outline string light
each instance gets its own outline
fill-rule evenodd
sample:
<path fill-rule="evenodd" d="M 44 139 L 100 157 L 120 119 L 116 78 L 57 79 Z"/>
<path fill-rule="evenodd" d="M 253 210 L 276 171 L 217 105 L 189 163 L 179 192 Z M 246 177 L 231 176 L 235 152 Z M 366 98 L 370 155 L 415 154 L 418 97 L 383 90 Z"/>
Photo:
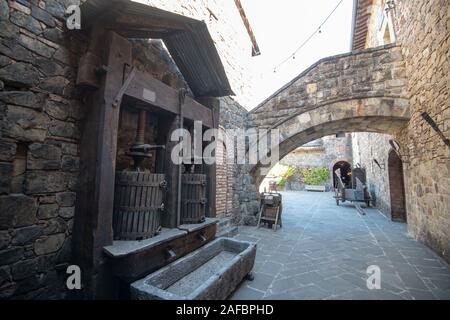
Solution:
<path fill-rule="evenodd" d="M 338 4 L 336 6 L 319 26 L 319 27 L 315 29 L 313 33 L 294 51 L 291 55 L 282 61 L 277 65 L 274 68 L 274 73 L 276 73 L 276 70 L 285 63 L 291 59 L 295 59 L 295 55 L 312 39 L 314 35 L 318 33 L 321 34 L 322 32 L 321 28 L 329 19 L 343 2 L 343 0 L 340 0 Z"/>

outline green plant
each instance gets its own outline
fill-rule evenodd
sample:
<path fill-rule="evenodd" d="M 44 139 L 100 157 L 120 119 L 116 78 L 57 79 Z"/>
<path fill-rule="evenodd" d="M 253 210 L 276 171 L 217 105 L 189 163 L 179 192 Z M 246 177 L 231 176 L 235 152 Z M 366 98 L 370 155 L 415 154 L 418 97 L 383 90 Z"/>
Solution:
<path fill-rule="evenodd" d="M 287 179 L 283 177 L 277 182 L 277 186 L 283 188 L 284 188 L 287 182 Z"/>
<path fill-rule="evenodd" d="M 296 167 L 290 166 L 289 166 L 282 176 L 283 178 L 288 179 L 294 175 L 296 169 L 294 168 Z"/>
<path fill-rule="evenodd" d="M 285 172 L 281 174 L 281 178 L 277 181 L 277 186 L 284 188 L 287 182 L 294 174 L 296 170 L 296 168 L 292 166 L 288 166 Z"/>
<path fill-rule="evenodd" d="M 322 167 L 318 167 L 316 168 L 304 168 L 300 170 L 304 182 L 308 185 L 320 185 L 325 182 L 329 179 L 329 170 L 326 168 Z"/>

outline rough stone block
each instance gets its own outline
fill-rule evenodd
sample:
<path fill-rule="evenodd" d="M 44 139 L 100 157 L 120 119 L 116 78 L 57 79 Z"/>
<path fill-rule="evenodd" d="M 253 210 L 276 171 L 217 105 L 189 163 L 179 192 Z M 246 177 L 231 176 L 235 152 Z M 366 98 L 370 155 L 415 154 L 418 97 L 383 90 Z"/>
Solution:
<path fill-rule="evenodd" d="M 80 161 L 79 157 L 75 157 L 67 155 L 66 155 L 62 157 L 62 169 L 66 171 L 72 171 L 70 172 L 79 171 Z"/>
<path fill-rule="evenodd" d="M 33 52 L 46 58 L 51 58 L 53 54 L 55 51 L 55 49 L 48 46 L 42 42 L 37 39 L 33 38 L 27 36 L 22 34 L 23 35 L 20 35 L 18 40 L 21 45 Z"/>
<path fill-rule="evenodd" d="M 0 292 L 1 290 L 1 285 L 2 287 L 5 283 L 13 281 L 10 273 L 10 268 L 7 266 L 0 268 Z M 0 297 L 1 299 L 1 294 Z"/>
<path fill-rule="evenodd" d="M 61 192 L 66 190 L 68 181 L 68 177 L 65 173 L 56 171 L 31 171 L 26 173 L 25 188 L 25 192 L 28 194 L 48 193 L 55 192 Z"/>
<path fill-rule="evenodd" d="M 8 20 L 9 18 L 9 9 L 8 2 L 5 0 L 0 0 L 0 20 Z"/>
<path fill-rule="evenodd" d="M 31 15 L 38 20 L 44 23 L 48 26 L 50 27 L 54 27 L 55 25 L 54 19 L 52 15 L 47 12 L 48 11 L 43 10 L 37 6 L 32 5 L 31 8 Z"/>
<path fill-rule="evenodd" d="M 35 250 L 36 255 L 42 255 L 52 253 L 57 251 L 61 248 L 63 244 L 65 239 L 65 235 L 63 234 L 54 234 L 56 235 L 52 235 L 36 240 L 34 247 L 34 252 Z"/>
<path fill-rule="evenodd" d="M 28 226 L 30 227 L 19 228 L 21 229 L 16 229 L 13 234 L 12 243 L 14 245 L 23 245 L 27 244 L 32 241 L 33 241 L 41 235 L 42 231 L 42 227 L 40 226 Z"/>
<path fill-rule="evenodd" d="M 30 51 L 19 45 L 16 40 L 6 39 L 2 39 L 2 42 L 0 42 L 0 52 L 6 56 L 15 60 L 15 61 L 28 62 L 33 63 L 34 59 Z M 6 27 L 10 29 L 11 24 L 6 25 L 0 20 L 0 36 L 4 30 L 5 31 Z M 3 64 L 2 67 L 12 65 L 12 59 L 8 62 Z M 13 35 L 14 33 L 20 30 L 8 30 L 8 35 L 11 31 Z"/>
<path fill-rule="evenodd" d="M 0 250 L 5 249 L 9 244 L 11 240 L 11 236 L 10 236 L 8 231 L 4 230 L 5 231 L 0 231 Z"/>
<path fill-rule="evenodd" d="M 78 154 L 78 146 L 77 144 L 67 143 L 62 143 L 61 148 L 62 148 L 62 152 L 64 155 L 68 155 L 77 156 Z"/>
<path fill-rule="evenodd" d="M 43 234 L 48 235 L 59 233 L 64 233 L 67 229 L 67 223 L 63 220 L 65 219 L 57 218 L 56 219 L 52 219 L 47 222 L 45 227 L 43 231 Z"/>
<path fill-rule="evenodd" d="M 40 83 L 39 88 L 48 92 L 51 93 L 64 96 L 66 95 L 66 88 L 69 84 L 69 80 L 64 77 L 60 76 L 56 76 L 54 77 L 47 77 Z"/>
<path fill-rule="evenodd" d="M 75 207 L 63 207 L 59 209 L 59 215 L 64 218 L 67 219 L 73 218 L 74 216 L 75 211 Z"/>
<path fill-rule="evenodd" d="M 13 194 L 15 195 L 10 195 L 0 196 L 0 208 L 2 208 L 0 211 L 0 229 L 13 228 L 28 226 L 34 224 L 36 220 L 36 214 L 37 206 L 36 201 L 34 198 L 23 195 Z"/>
<path fill-rule="evenodd" d="M 48 116 L 40 112 L 27 108 L 8 105 L 6 111 L 6 121 L 4 135 L 24 141 L 43 141 L 46 136 L 46 129 L 49 122 Z"/>
<path fill-rule="evenodd" d="M 61 166 L 61 149 L 57 146 L 46 144 L 34 143 L 29 146 L 29 151 L 27 161 L 27 168 L 33 170 L 46 170 L 59 169 Z"/>
<path fill-rule="evenodd" d="M 72 138 L 75 139 L 79 137 L 79 131 L 77 127 L 74 123 L 55 120 L 51 122 L 49 130 L 52 135 L 60 137 Z"/>
<path fill-rule="evenodd" d="M 76 193 L 74 192 L 62 192 L 64 193 L 60 193 L 56 194 L 56 200 L 61 207 L 71 207 L 75 205 L 76 195 Z"/>
<path fill-rule="evenodd" d="M 63 102 L 49 100 L 46 107 L 45 112 L 55 119 L 61 120 L 65 120 L 68 118 L 70 110 L 69 109 L 69 105 Z"/>
<path fill-rule="evenodd" d="M 39 74 L 36 68 L 30 64 L 18 62 L 9 65 L 1 69 L 0 70 L 0 79 L 4 81 L 4 83 L 8 84 L 12 86 L 23 87 L 31 87 L 36 85 L 39 81 Z"/>
<path fill-rule="evenodd" d="M 4 91 L 0 93 L 0 100 L 7 104 L 11 104 L 16 105 L 32 108 L 37 110 L 41 110 L 43 105 L 44 100 L 44 96 L 41 94 L 37 94 L 30 91 Z"/>
<path fill-rule="evenodd" d="M 0 194 L 6 194 L 10 192 L 11 186 L 12 177 L 13 169 L 13 164 L 8 162 L 4 163 L 5 162 L 0 162 Z"/>
<path fill-rule="evenodd" d="M 40 23 L 35 19 L 31 16 L 22 12 L 18 11 L 14 11 L 10 16 L 10 21 L 18 26 L 22 27 L 31 32 L 35 34 L 40 34 L 42 31 L 42 27 Z"/>
<path fill-rule="evenodd" d="M 9 248 L 5 250 L 0 251 L 0 265 L 6 265 L 11 264 L 23 258 L 24 249 L 21 247 L 16 247 L 14 248 Z"/>
<path fill-rule="evenodd" d="M 38 260 L 34 259 L 33 260 L 29 260 L 21 261 L 13 265 L 11 269 L 11 273 L 14 280 L 16 281 L 24 279 L 32 275 L 36 272 L 37 266 L 37 261 Z"/>
<path fill-rule="evenodd" d="M 16 153 L 16 144 L 14 143 L 0 141 L 0 161 L 13 161 Z"/>
<path fill-rule="evenodd" d="M 46 204 L 44 205 L 40 205 L 39 208 L 37 216 L 40 219 L 47 219 L 52 218 L 58 216 L 58 211 L 59 209 L 57 204 Z"/>

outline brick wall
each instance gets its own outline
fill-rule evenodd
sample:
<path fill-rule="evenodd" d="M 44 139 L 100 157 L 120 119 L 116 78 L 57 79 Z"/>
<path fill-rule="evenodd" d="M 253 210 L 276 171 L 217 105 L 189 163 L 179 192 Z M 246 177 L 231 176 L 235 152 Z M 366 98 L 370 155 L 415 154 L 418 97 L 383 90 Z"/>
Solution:
<path fill-rule="evenodd" d="M 222 213 L 221 216 L 231 216 L 236 223 L 242 223 L 253 224 L 253 218 L 248 221 L 246 217 L 250 216 L 254 217 L 258 210 L 259 206 L 257 199 L 258 194 L 252 178 L 248 170 L 248 165 L 240 165 L 236 164 L 235 160 L 223 155 L 224 161 L 222 165 L 218 165 L 217 180 L 217 196 L 216 200 Z M 223 130 L 245 129 L 247 125 L 247 111 L 236 101 L 229 97 L 221 98 L 220 109 L 220 118 L 219 123 Z M 225 185 L 227 192 L 222 192 Z M 231 137 L 234 131 L 230 131 Z M 223 149 L 218 152 L 225 152 Z"/>

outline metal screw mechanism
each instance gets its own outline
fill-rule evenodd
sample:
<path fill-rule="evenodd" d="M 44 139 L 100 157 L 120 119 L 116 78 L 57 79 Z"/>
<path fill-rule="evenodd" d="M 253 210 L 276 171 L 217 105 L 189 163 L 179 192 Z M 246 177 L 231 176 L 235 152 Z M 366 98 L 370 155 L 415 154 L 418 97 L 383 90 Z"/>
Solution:
<path fill-rule="evenodd" d="M 146 170 L 143 167 L 143 162 L 146 158 L 150 158 L 152 156 L 151 151 L 153 150 L 166 148 L 162 145 L 155 145 L 145 144 L 145 137 L 146 115 L 146 110 L 140 110 L 139 114 L 137 130 L 136 131 L 136 137 L 135 142 L 130 148 L 130 152 L 127 154 L 132 157 L 134 161 L 134 170 Z"/>

